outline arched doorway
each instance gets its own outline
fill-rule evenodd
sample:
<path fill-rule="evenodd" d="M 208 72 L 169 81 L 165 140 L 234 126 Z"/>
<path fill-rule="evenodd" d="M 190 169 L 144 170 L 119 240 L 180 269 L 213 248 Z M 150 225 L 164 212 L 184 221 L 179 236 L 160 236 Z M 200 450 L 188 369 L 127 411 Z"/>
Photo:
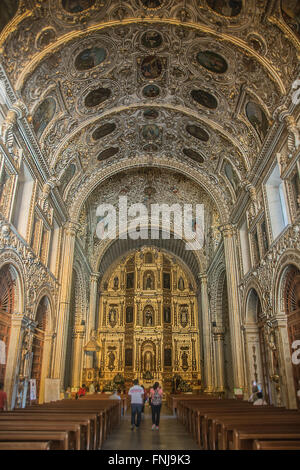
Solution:
<path fill-rule="evenodd" d="M 246 306 L 245 331 L 246 335 L 246 345 L 249 383 L 249 390 L 251 394 L 252 384 L 254 381 L 262 391 L 265 399 L 268 403 L 272 403 L 271 387 L 268 360 L 268 356 L 265 337 L 265 323 L 262 317 L 262 308 L 260 298 L 257 292 L 254 288 L 251 288 L 247 295 Z"/>
<path fill-rule="evenodd" d="M 47 324 L 50 307 L 50 303 L 48 297 L 44 296 L 39 303 L 36 315 L 36 319 L 37 325 L 34 332 L 32 347 L 32 361 L 31 378 L 36 380 L 37 400 L 38 402 L 40 397 L 41 387 L 42 370 L 44 355 L 44 351 L 45 333 L 47 329 Z"/>
<path fill-rule="evenodd" d="M 285 310 L 287 317 L 287 323 L 288 333 L 291 351 L 291 356 L 294 350 L 292 346 L 295 340 L 300 340 L 300 270 L 296 267 L 292 266 L 287 272 L 284 290 L 284 298 Z M 293 364 L 292 366 L 295 390 L 296 394 L 300 387 L 300 365 Z M 298 399 L 298 406 L 299 408 L 300 402 Z"/>
<path fill-rule="evenodd" d="M 14 310 L 15 292 L 15 278 L 14 273 L 10 265 L 6 265 L 0 269 L 0 383 L 4 383 L 5 377 L 6 366 L 10 335 L 11 325 L 11 316 Z"/>

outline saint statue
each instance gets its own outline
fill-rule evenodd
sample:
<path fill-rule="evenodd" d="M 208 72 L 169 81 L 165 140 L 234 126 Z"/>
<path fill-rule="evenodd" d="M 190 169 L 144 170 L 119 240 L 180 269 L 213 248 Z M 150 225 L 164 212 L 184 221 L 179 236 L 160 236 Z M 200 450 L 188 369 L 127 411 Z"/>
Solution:
<path fill-rule="evenodd" d="M 152 313 L 149 309 L 146 313 L 145 317 L 146 321 L 146 326 L 152 326 L 153 322 Z"/>
<path fill-rule="evenodd" d="M 152 368 L 152 355 L 150 351 L 148 351 L 145 353 L 144 360 L 144 365 L 145 371 L 149 371 L 150 372 Z"/>
<path fill-rule="evenodd" d="M 113 352 L 110 352 L 108 358 L 109 356 L 109 360 L 108 367 L 110 370 L 113 370 L 115 366 L 114 364 L 115 362 L 115 356 Z"/>

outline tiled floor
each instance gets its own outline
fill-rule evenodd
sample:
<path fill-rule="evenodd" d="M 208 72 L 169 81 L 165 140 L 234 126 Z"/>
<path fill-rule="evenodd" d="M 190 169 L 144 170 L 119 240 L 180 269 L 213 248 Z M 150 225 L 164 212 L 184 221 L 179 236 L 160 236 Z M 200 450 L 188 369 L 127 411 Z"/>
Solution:
<path fill-rule="evenodd" d="M 150 409 L 146 406 L 140 428 L 131 431 L 130 426 L 130 410 L 128 410 L 127 415 L 123 417 L 119 428 L 112 433 L 104 444 L 103 449 L 110 450 L 186 450 L 199 450 L 199 448 L 184 428 L 170 412 L 164 404 L 162 409 L 160 427 L 159 431 L 151 431 L 152 423 Z"/>

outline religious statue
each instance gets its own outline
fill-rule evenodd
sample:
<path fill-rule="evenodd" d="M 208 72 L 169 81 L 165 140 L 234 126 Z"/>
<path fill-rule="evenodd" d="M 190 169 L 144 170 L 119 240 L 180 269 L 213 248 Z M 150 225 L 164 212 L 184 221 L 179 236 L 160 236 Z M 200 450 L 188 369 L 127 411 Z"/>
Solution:
<path fill-rule="evenodd" d="M 149 310 L 147 310 L 146 315 L 145 313 L 146 326 L 152 326 L 153 322 L 152 312 Z"/>
<path fill-rule="evenodd" d="M 116 291 L 119 287 L 119 279 L 120 278 L 116 277 L 114 279 L 114 288 Z"/>
<path fill-rule="evenodd" d="M 186 307 L 183 307 L 181 310 L 180 314 L 180 318 L 181 324 L 183 327 L 187 326 L 188 322 L 188 311 Z"/>
<path fill-rule="evenodd" d="M 184 371 L 188 369 L 188 356 L 186 352 L 184 351 L 181 358 L 182 364 L 182 368 Z"/>
<path fill-rule="evenodd" d="M 117 313 L 115 309 L 113 307 L 111 310 L 110 308 L 109 315 L 109 322 L 111 326 L 114 326 L 116 324 L 117 318 Z"/>
<path fill-rule="evenodd" d="M 109 361 L 108 366 L 109 369 L 112 370 L 115 368 L 115 356 L 113 352 L 110 352 L 108 356 Z"/>
<path fill-rule="evenodd" d="M 184 290 L 184 281 L 182 277 L 180 277 L 178 283 L 178 289 L 182 291 Z"/>
<path fill-rule="evenodd" d="M 152 369 L 152 355 L 150 351 L 148 351 L 145 353 L 144 360 L 144 367 L 145 371 L 151 371 Z"/>
<path fill-rule="evenodd" d="M 154 288 L 154 284 L 153 275 L 151 273 L 147 273 L 145 276 L 144 281 L 144 289 L 147 290 L 153 290 Z"/>

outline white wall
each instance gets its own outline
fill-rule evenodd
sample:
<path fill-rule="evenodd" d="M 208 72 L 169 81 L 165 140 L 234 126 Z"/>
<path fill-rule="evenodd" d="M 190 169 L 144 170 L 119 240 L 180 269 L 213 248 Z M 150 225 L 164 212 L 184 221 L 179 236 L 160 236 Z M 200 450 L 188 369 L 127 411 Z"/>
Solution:
<path fill-rule="evenodd" d="M 273 236 L 273 240 L 277 238 L 283 230 L 288 224 L 287 208 L 285 199 L 284 190 L 284 184 L 280 177 L 279 168 L 278 163 L 275 167 L 266 183 L 266 191 L 272 231 Z"/>
<path fill-rule="evenodd" d="M 27 167 L 23 161 L 18 178 L 16 196 L 15 195 L 13 218 L 13 223 L 16 228 L 20 234 L 22 236 L 26 239 L 27 228 L 31 202 L 32 193 L 33 189 L 34 181 Z"/>

